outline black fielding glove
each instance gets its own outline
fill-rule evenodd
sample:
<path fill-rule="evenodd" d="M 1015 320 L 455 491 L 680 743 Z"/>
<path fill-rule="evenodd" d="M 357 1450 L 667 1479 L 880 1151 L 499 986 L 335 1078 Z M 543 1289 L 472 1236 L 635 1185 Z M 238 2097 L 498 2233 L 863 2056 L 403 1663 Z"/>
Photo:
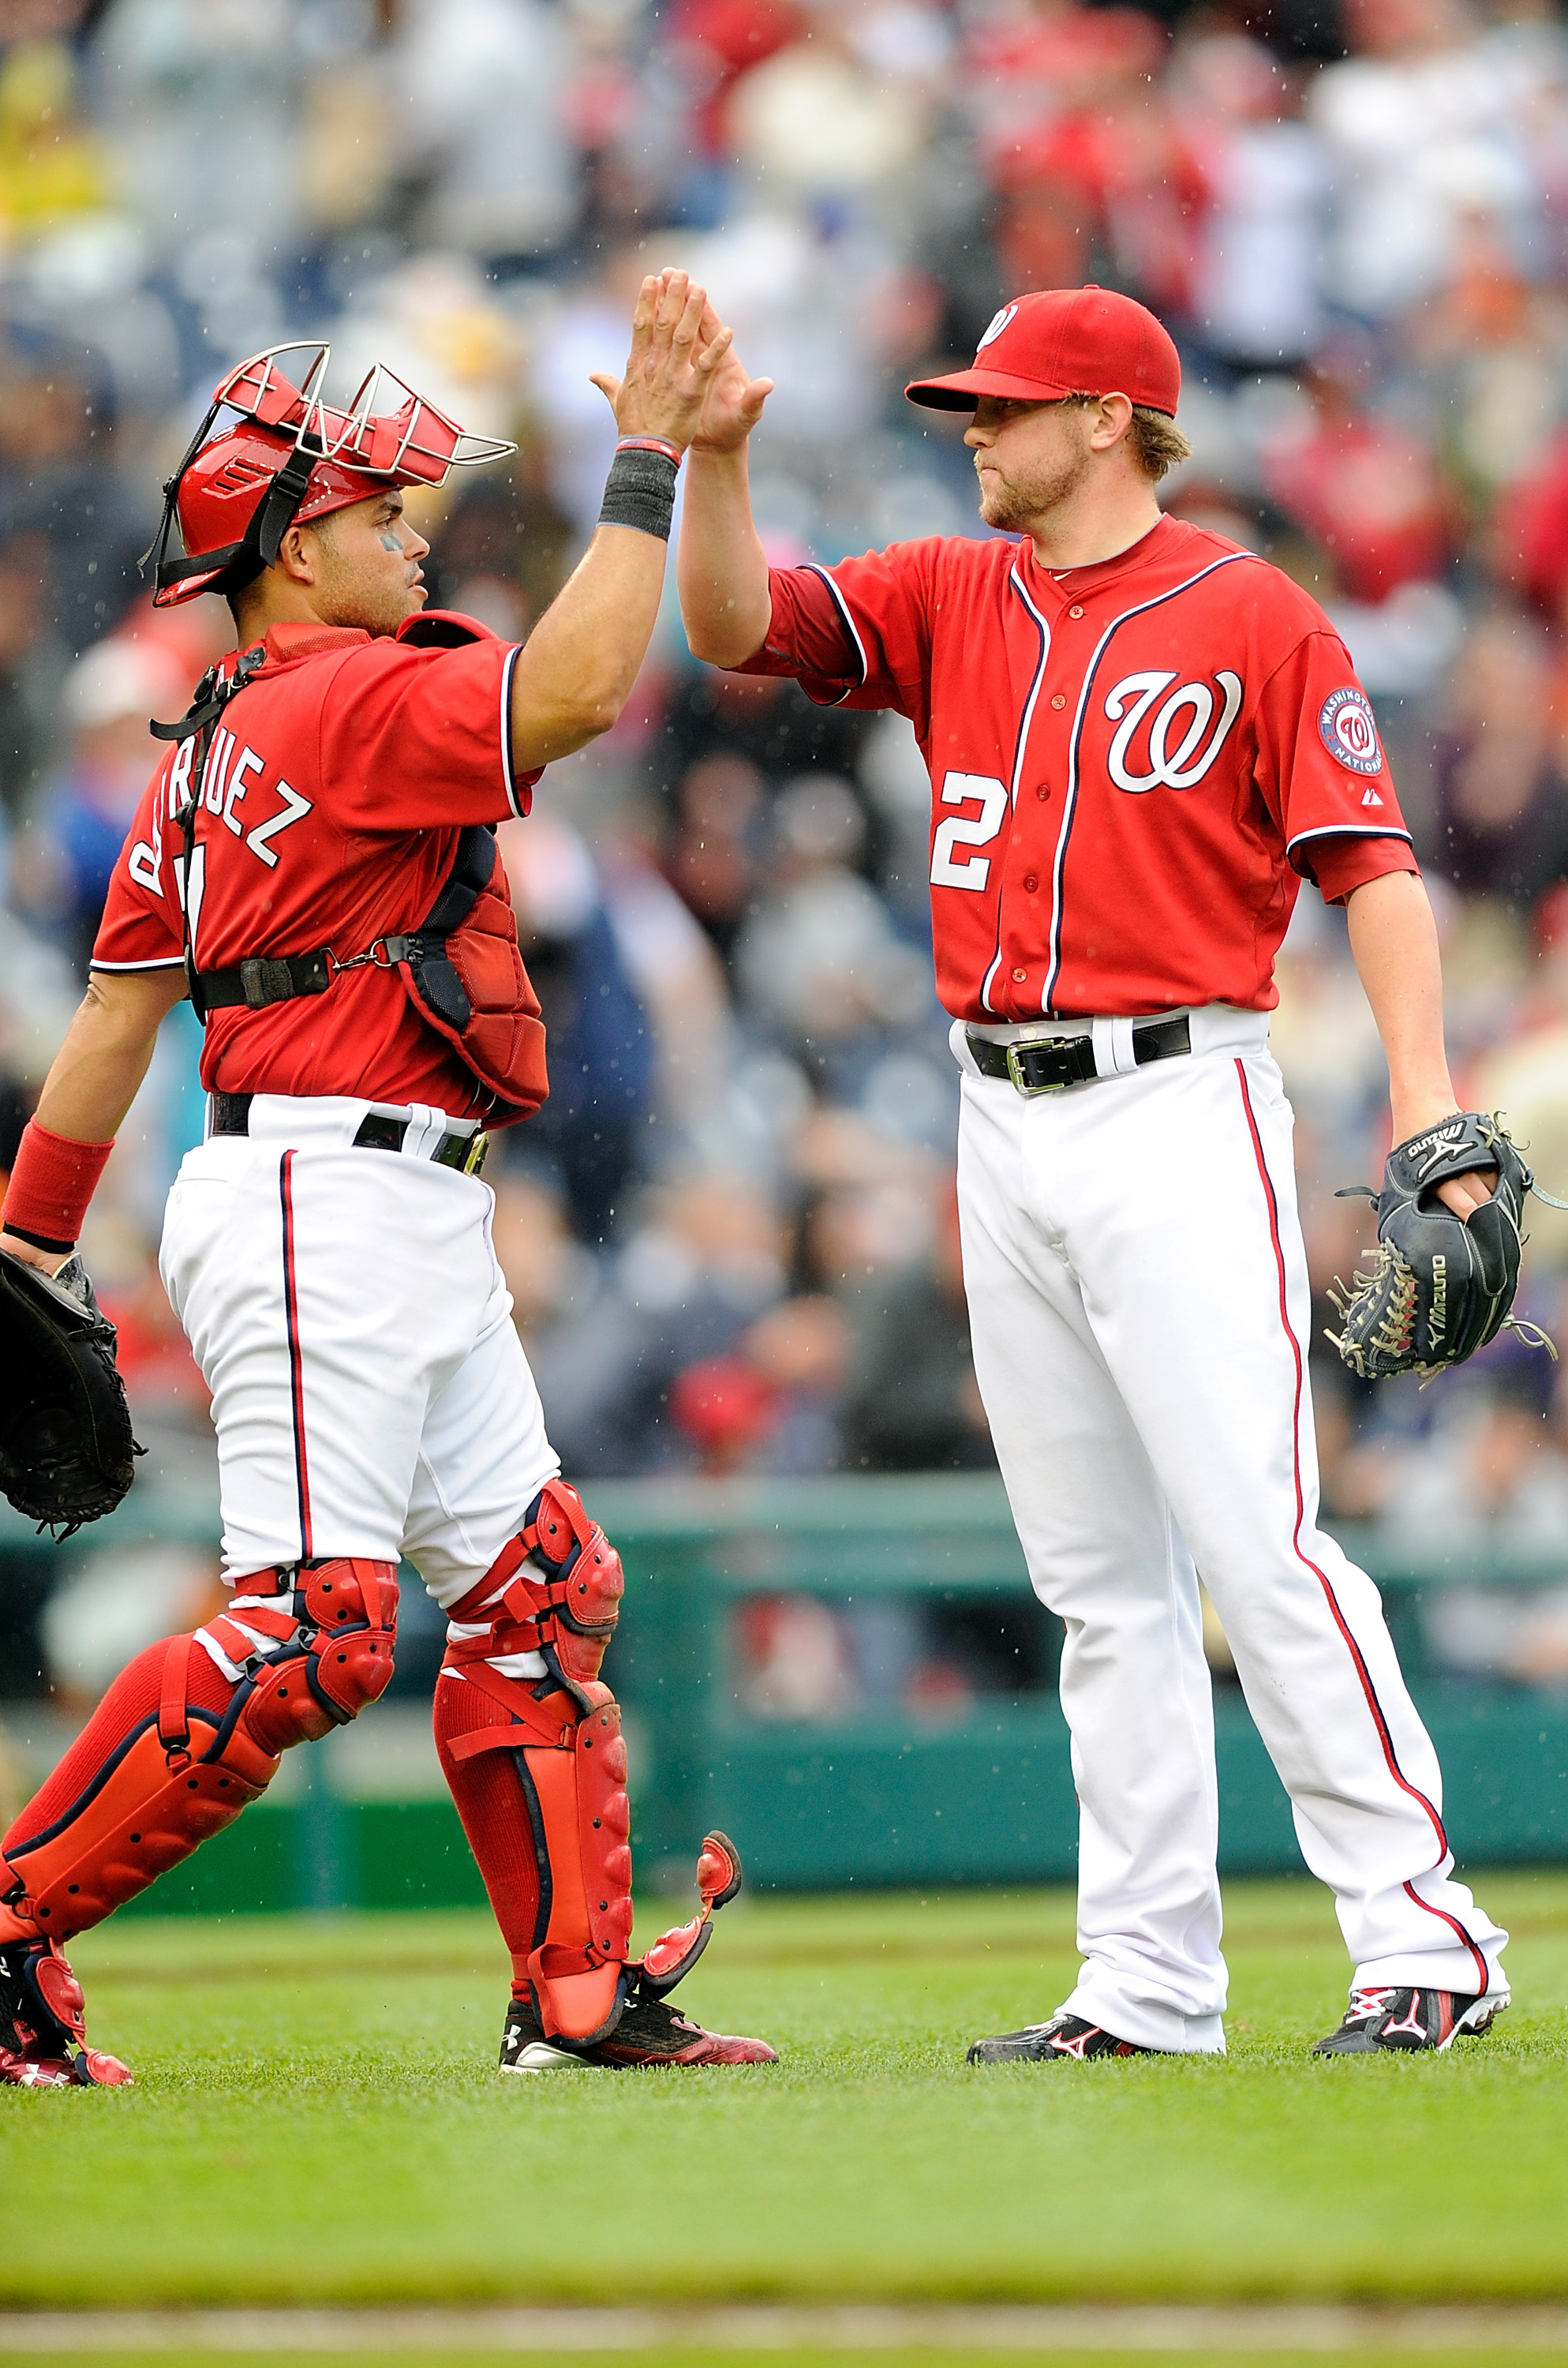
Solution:
<path fill-rule="evenodd" d="M 100 1312 L 80 1258 L 74 1255 L 53 1278 L 6 1251 L 0 1251 L 0 1490 L 18 1510 L 61 1540 L 117 1507 L 131 1486 L 137 1447 L 115 1356 L 117 1330 Z"/>
<path fill-rule="evenodd" d="M 1497 1120 L 1480 1112 L 1460 1113 L 1396 1146 L 1387 1158 L 1382 1193 L 1376 1198 L 1379 1249 L 1370 1273 L 1356 1272 L 1349 1289 L 1337 1277 L 1331 1295 L 1344 1320 L 1341 1333 L 1326 1333 L 1347 1366 L 1362 1379 L 1380 1379 L 1414 1370 L 1426 1379 L 1467 1359 L 1506 1326 L 1557 1356 L 1551 1343 L 1537 1327 L 1519 1324 L 1510 1313 L 1519 1280 L 1524 1201 L 1534 1186 L 1534 1177 Z M 1496 1169 L 1492 1197 L 1463 1221 L 1437 1197 L 1437 1186 L 1468 1172 Z"/>

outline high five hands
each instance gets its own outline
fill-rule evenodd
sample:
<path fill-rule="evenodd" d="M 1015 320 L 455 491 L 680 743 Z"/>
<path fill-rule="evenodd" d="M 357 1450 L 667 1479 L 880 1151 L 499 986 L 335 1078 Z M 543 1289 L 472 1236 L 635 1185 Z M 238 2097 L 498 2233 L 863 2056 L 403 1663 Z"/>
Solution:
<path fill-rule="evenodd" d="M 733 349 L 733 332 L 722 324 L 706 291 L 680 270 L 668 268 L 643 279 L 633 315 L 631 349 L 622 380 L 594 372 L 592 381 L 610 402 L 620 435 L 652 435 L 699 451 L 727 452 L 739 450 L 759 419 L 773 381 L 750 379 Z"/>
<path fill-rule="evenodd" d="M 704 290 L 691 283 L 686 272 L 669 268 L 643 279 L 633 313 L 631 347 L 622 379 L 594 372 L 591 379 L 611 405 L 620 436 L 653 436 L 685 450 L 696 438 L 714 381 L 731 349 L 732 332 L 721 324 Z"/>
<path fill-rule="evenodd" d="M 733 452 L 741 449 L 760 419 L 767 397 L 775 384 L 770 379 L 750 379 L 731 342 L 710 375 L 699 432 L 692 438 L 692 450 L 712 453 Z M 718 330 L 718 317 L 710 303 L 703 312 L 702 335 L 710 338 Z"/>

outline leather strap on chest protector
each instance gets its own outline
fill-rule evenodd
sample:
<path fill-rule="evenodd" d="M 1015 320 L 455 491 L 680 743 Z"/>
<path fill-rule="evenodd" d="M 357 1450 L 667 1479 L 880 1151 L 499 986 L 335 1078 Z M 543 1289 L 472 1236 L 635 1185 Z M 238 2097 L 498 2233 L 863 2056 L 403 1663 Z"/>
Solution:
<path fill-rule="evenodd" d="M 225 677 L 217 666 L 210 667 L 199 684 L 188 712 L 174 723 L 149 723 L 151 734 L 161 741 L 181 743 L 195 738 L 198 744 L 189 772 L 186 800 L 173 817 L 183 837 L 183 868 L 179 887 L 183 960 L 188 996 L 198 1019 L 205 1022 L 207 1008 L 195 962 L 190 914 L 192 871 L 197 844 L 196 826 L 205 784 L 205 776 L 216 730 L 230 702 L 266 664 L 266 650 L 258 643 L 239 655 L 233 676 Z"/>
<path fill-rule="evenodd" d="M 228 1824 L 272 1782 L 285 1749 L 347 1723 L 384 1691 L 392 1675 L 397 1596 L 396 1565 L 342 1557 L 247 1577 L 233 1608 L 196 1631 L 149 1647 L 118 1679 L 57 1771 L 13 1827 L 3 1852 L 14 1881 L 0 1913 L 7 1932 L 30 1930 L 61 1941 L 103 1919 Z M 205 1650 L 201 1638 L 214 1645 L 232 1676 Z"/>
<path fill-rule="evenodd" d="M 629 1956 L 632 1916 L 628 1764 L 619 1706 L 597 1675 L 618 1616 L 624 1583 L 619 1557 L 568 1483 L 553 1481 L 537 1497 L 520 1531 L 486 1575 L 449 1613 L 456 1626 L 483 1626 L 481 1634 L 449 1643 L 436 1696 L 436 1736 L 442 1764 L 513 1957 L 516 1991 L 531 1990 L 546 2034 L 587 2044 L 608 2036 L 639 1986 L 661 1996 L 687 1971 L 707 1942 L 709 1919 L 742 1885 L 738 1856 L 722 1836 L 708 1836 L 699 1867 L 700 1914 L 633 1963 Z M 541 1680 L 507 1676 L 492 1665 L 525 1653 L 540 1655 L 548 1673 Z"/>

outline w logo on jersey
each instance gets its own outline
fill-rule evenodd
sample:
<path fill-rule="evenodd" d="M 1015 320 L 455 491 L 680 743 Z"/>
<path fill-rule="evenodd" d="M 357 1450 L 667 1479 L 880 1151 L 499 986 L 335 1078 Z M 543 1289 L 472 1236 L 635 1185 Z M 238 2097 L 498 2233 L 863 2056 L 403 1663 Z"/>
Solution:
<path fill-rule="evenodd" d="M 1121 791 L 1138 795 L 1160 787 L 1184 791 L 1201 780 L 1212 766 L 1240 712 L 1244 685 L 1237 675 L 1222 668 L 1213 677 L 1222 701 L 1216 718 L 1216 692 L 1205 680 L 1177 683 L 1176 671 L 1155 669 L 1128 675 L 1106 697 L 1104 713 L 1118 727 L 1110 745 L 1107 764 L 1111 779 Z M 1140 755 L 1147 762 L 1147 770 L 1134 772 L 1131 765 Z M 1146 723 L 1146 738 L 1138 739 Z"/>

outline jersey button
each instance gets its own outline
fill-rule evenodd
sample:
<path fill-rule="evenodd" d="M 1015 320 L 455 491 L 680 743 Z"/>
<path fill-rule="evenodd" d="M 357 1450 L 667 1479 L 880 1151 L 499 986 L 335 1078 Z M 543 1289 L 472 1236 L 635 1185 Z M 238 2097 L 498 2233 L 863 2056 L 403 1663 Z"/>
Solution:
<path fill-rule="evenodd" d="M 1038 876 L 1031 874 L 1025 877 L 1022 884 L 1027 893 L 1033 894 L 1038 888 Z"/>
<path fill-rule="evenodd" d="M 1022 984 L 1028 975 L 1024 968 L 1015 968 L 1012 973 L 1012 978 L 1015 983 Z"/>
<path fill-rule="evenodd" d="M 1058 693 L 1052 697 L 1051 703 L 1053 709 L 1062 710 L 1066 704 L 1065 695 Z"/>
<path fill-rule="evenodd" d="M 1037 788 L 1037 798 L 1041 802 L 1048 802 L 1051 792 L 1049 785 L 1041 785 Z"/>
<path fill-rule="evenodd" d="M 1085 613 L 1082 605 L 1074 605 L 1067 611 L 1071 619 L 1081 619 Z"/>

